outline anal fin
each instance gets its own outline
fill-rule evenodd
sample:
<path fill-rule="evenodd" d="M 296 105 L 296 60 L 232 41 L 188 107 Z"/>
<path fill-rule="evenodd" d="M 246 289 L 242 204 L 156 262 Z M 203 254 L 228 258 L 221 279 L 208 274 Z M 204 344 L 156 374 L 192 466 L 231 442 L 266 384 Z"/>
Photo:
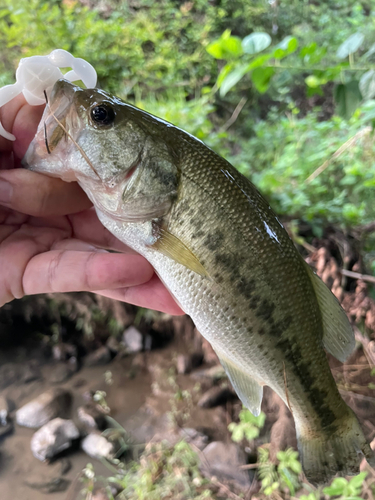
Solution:
<path fill-rule="evenodd" d="M 326 350 L 341 362 L 345 361 L 355 348 L 355 340 L 353 331 L 347 316 L 336 297 L 334 295 L 319 277 L 313 271 L 307 263 L 305 263 L 307 270 L 312 282 L 313 286 L 319 305 L 322 317 L 323 325 L 323 344 Z"/>
<path fill-rule="evenodd" d="M 245 406 L 252 412 L 254 416 L 259 416 L 261 409 L 261 405 L 263 394 L 263 387 L 253 378 L 238 367 L 231 361 L 223 355 L 216 351 L 220 361 L 225 370 L 232 385 L 243 404 Z"/>

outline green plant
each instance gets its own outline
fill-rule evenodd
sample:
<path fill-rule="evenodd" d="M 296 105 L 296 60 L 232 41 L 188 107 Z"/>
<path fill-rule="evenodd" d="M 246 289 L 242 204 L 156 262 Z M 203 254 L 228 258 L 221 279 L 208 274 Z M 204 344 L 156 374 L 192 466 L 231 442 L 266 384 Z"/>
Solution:
<path fill-rule="evenodd" d="M 255 416 L 248 410 L 244 408 L 240 411 L 239 416 L 240 422 L 238 423 L 233 422 L 228 425 L 228 429 L 232 434 L 232 440 L 236 442 L 242 441 L 243 439 L 252 440 L 258 437 L 261 429 L 264 425 L 265 419 L 265 415 L 262 411 L 259 416 Z"/>
<path fill-rule="evenodd" d="M 108 478 L 108 482 L 119 486 L 122 491 L 116 498 L 130 500 L 157 500 L 162 499 L 193 500 L 213 499 L 214 495 L 208 481 L 204 479 L 199 470 L 198 465 L 199 464 L 197 455 L 185 441 L 181 441 L 173 447 L 163 444 L 157 444 L 147 445 L 145 451 L 140 458 L 139 463 L 135 462 L 125 469 L 117 469 L 116 475 Z"/>
<path fill-rule="evenodd" d="M 232 36 L 230 30 L 226 30 L 222 35 L 207 46 L 207 52 L 216 59 L 228 61 L 221 70 L 216 83 L 222 98 L 247 75 L 250 80 L 250 84 L 258 93 L 263 94 L 271 87 L 271 94 L 275 92 L 285 94 L 286 87 L 291 85 L 293 79 L 304 81 L 307 87 L 307 95 L 311 96 L 317 93 L 323 95 L 322 87 L 329 82 L 335 82 L 334 94 L 338 113 L 345 118 L 350 118 L 362 100 L 372 99 L 375 95 L 375 72 L 367 60 L 368 52 L 360 57 L 360 66 L 354 64 L 354 56 L 364 44 L 365 36 L 359 31 L 352 34 L 338 47 L 334 58 L 328 50 L 319 46 L 314 39 L 303 46 L 295 36 L 288 35 L 278 43 L 272 44 L 272 37 L 267 32 L 254 32 L 241 39 L 236 36 Z"/>
<path fill-rule="evenodd" d="M 262 489 L 266 495 L 270 495 L 277 490 L 287 490 L 293 497 L 300 486 L 299 476 L 302 470 L 300 462 L 298 460 L 298 453 L 292 449 L 288 449 L 277 453 L 277 457 L 278 463 L 276 464 L 271 461 L 269 457 L 269 450 L 266 448 L 258 448 L 259 460 L 259 466 L 258 473 L 261 480 Z"/>
<path fill-rule="evenodd" d="M 331 485 L 323 489 L 323 493 L 332 497 L 338 497 L 338 500 L 363 500 L 360 496 L 365 480 L 368 474 L 367 472 L 362 472 L 350 480 L 343 478 L 336 478 L 332 481 Z"/>

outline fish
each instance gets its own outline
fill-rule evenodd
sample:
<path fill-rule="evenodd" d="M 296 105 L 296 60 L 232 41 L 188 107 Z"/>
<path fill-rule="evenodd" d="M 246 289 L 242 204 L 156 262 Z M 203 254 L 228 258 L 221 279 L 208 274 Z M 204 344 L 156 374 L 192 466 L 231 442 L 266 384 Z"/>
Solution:
<path fill-rule="evenodd" d="M 243 404 L 255 415 L 260 415 L 264 384 L 274 390 L 290 409 L 295 423 L 300 458 L 306 478 L 313 484 L 327 483 L 334 475 L 352 475 L 358 473 L 360 461 L 365 457 L 370 465 L 375 465 L 375 458 L 354 413 L 341 397 L 329 367 L 326 350 L 343 363 L 355 347 L 354 335 L 346 314 L 333 294 L 307 264 L 297 250 L 277 216 L 255 186 L 229 163 L 195 137 L 167 122 L 133 106 L 100 89 L 84 89 L 60 79 L 54 86 L 36 135 L 24 157 L 24 165 L 32 170 L 79 183 L 92 202 L 103 225 L 114 235 L 147 259 L 181 308 L 191 317 L 200 333 L 210 342 Z"/>

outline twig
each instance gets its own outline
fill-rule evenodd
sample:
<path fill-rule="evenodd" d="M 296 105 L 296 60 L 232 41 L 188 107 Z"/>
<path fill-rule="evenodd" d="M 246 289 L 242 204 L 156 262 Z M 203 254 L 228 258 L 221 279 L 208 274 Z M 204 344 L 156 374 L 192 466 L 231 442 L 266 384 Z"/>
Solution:
<path fill-rule="evenodd" d="M 343 145 L 338 148 L 334 154 L 319 167 L 306 179 L 306 183 L 308 183 L 315 179 L 319 175 L 336 159 L 338 158 L 358 140 L 368 134 L 372 131 L 372 127 L 368 126 L 360 130 L 352 137 L 346 141 Z"/>
<path fill-rule="evenodd" d="M 260 464 L 258 463 L 254 463 L 256 464 L 249 464 L 241 465 L 240 468 L 241 469 L 245 470 L 250 469 L 254 469 L 258 468 Z"/>
<path fill-rule="evenodd" d="M 232 114 L 228 121 L 221 127 L 220 131 L 224 132 L 227 131 L 230 126 L 234 124 L 247 101 L 246 97 L 242 97 Z"/>
<path fill-rule="evenodd" d="M 366 401 L 375 402 L 375 398 L 370 397 L 359 394 L 339 388 L 339 392 L 346 395 L 351 396 L 351 397 Z"/>
<path fill-rule="evenodd" d="M 370 275 L 367 275 L 348 270 L 344 269 L 342 269 L 339 271 L 342 275 L 347 276 L 356 279 L 365 281 L 373 283 L 375 283 L 375 277 Z"/>
<path fill-rule="evenodd" d="M 370 341 L 367 337 L 365 337 L 357 327 L 353 328 L 355 335 L 355 340 L 362 344 L 363 349 L 370 366 L 372 369 L 375 365 L 375 355 L 369 347 Z"/>

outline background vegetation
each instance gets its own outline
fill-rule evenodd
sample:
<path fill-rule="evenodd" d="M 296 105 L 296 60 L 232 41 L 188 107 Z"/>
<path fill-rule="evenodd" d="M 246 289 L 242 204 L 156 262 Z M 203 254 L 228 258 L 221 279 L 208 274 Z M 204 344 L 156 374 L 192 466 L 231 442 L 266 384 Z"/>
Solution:
<path fill-rule="evenodd" d="M 228 159 L 260 188 L 276 211 L 306 240 L 320 239 L 332 225 L 348 233 L 369 227 L 375 219 L 375 165 L 373 128 L 375 112 L 375 0 L 253 0 L 190 0 L 100 0 L 0 0 L 0 85 L 14 83 L 14 72 L 21 57 L 47 53 L 56 48 L 63 48 L 90 61 L 97 70 L 101 87 L 189 131 Z M 367 230 L 361 240 L 366 273 L 375 275 L 375 238 Z M 362 477 L 358 483 L 335 483 L 337 488 L 324 492 L 333 497 L 358 498 Z M 265 488 L 280 482 L 280 471 L 275 469 Z M 293 482 L 287 488 L 292 494 L 297 486 Z M 298 468 L 292 460 L 291 470 L 298 474 Z M 316 498 L 312 492 L 308 500 Z"/>

